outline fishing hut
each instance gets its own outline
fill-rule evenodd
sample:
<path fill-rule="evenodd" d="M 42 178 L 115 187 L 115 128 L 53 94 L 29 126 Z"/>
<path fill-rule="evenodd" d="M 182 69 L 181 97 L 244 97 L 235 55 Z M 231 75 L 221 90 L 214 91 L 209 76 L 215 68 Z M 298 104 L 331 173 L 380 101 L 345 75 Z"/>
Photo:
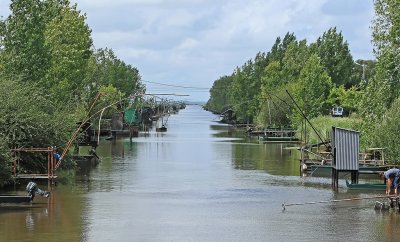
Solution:
<path fill-rule="evenodd" d="M 26 148 L 20 147 L 22 148 L 15 148 L 11 149 L 12 159 L 12 173 L 14 179 L 47 179 L 53 185 L 57 177 L 55 174 L 56 166 L 56 162 L 55 155 L 57 151 L 55 147 L 39 148 Z M 27 162 L 29 161 L 22 160 L 20 155 L 22 152 L 29 153 L 47 153 L 47 174 L 28 174 L 20 173 L 19 167 L 22 162 Z M 41 164 L 44 166 L 46 164 Z"/>
<path fill-rule="evenodd" d="M 236 115 L 233 109 L 229 109 L 225 111 L 220 114 L 221 119 L 222 118 L 221 122 L 230 124 L 234 123 L 234 122 L 236 119 Z"/>
<path fill-rule="evenodd" d="M 334 127 L 332 127 L 332 146 L 331 148 L 333 156 L 332 163 L 332 185 L 333 189 L 338 189 L 338 185 L 339 175 L 340 172 L 351 172 L 351 179 L 352 183 L 358 183 L 359 171 L 359 132 L 357 131 L 345 129 Z"/>
<path fill-rule="evenodd" d="M 124 116 L 123 114 L 124 119 L 124 123 L 127 128 L 129 132 L 129 136 L 132 141 L 132 137 L 138 137 L 139 133 L 139 128 L 138 124 L 140 123 L 141 115 L 139 114 L 139 110 L 138 110 L 134 108 L 129 108 L 124 110 Z"/>
<path fill-rule="evenodd" d="M 84 162 L 88 161 L 96 165 L 98 161 L 98 157 L 96 153 L 96 149 L 98 145 L 98 141 L 96 140 L 96 136 L 95 131 L 92 127 L 92 123 L 89 120 L 85 122 L 81 122 L 75 123 L 80 126 L 78 132 L 79 134 L 75 141 L 75 152 L 72 157 L 78 162 Z M 81 149 L 83 147 L 89 147 L 89 151 L 88 154 L 82 154 Z"/>
<path fill-rule="evenodd" d="M 115 138 L 119 136 L 122 137 L 129 136 L 130 138 L 134 137 L 138 137 L 139 131 L 139 124 L 141 121 L 141 117 L 138 112 L 140 111 L 138 110 L 133 108 L 129 108 L 121 112 L 114 113 L 111 120 L 111 138 Z"/>

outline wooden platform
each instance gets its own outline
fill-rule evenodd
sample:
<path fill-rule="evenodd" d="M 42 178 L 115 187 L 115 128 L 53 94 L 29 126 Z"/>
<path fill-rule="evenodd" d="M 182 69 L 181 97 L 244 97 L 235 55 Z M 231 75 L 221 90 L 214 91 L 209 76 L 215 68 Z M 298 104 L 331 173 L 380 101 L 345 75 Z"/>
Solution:
<path fill-rule="evenodd" d="M 386 190 L 386 184 L 382 183 L 363 183 L 353 184 L 346 180 L 346 187 L 347 185 L 348 189 L 355 190 Z"/>
<path fill-rule="evenodd" d="M 0 203 L 25 203 L 30 202 L 34 199 L 33 198 L 32 196 L 24 195 L 0 195 Z"/>
<path fill-rule="evenodd" d="M 390 166 L 384 165 L 386 166 L 364 166 L 360 164 L 359 169 L 359 174 L 378 174 L 387 170 L 392 166 Z M 307 168 L 307 172 L 311 172 L 312 173 L 316 171 L 316 170 L 330 172 L 333 167 L 330 165 L 321 165 L 313 163 L 312 163 L 307 164 L 306 162 Z"/>
<path fill-rule="evenodd" d="M 46 174 L 19 174 L 15 176 L 12 178 L 19 179 L 48 179 L 48 180 L 52 179 L 56 179 L 58 177 L 56 176 L 50 177 Z"/>

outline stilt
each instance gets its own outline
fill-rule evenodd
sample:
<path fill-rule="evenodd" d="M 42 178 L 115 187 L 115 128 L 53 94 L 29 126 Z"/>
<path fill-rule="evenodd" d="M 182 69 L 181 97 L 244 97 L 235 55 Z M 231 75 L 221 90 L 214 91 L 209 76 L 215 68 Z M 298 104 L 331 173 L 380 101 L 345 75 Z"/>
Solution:
<path fill-rule="evenodd" d="M 351 178 L 352 184 L 358 184 L 359 174 L 359 172 L 357 171 L 351 171 Z"/>

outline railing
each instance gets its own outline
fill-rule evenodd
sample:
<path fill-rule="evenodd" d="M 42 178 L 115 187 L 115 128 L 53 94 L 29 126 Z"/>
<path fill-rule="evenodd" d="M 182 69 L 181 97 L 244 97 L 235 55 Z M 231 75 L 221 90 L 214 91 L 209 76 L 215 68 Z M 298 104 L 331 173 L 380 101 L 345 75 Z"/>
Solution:
<path fill-rule="evenodd" d="M 56 152 L 56 148 L 52 147 L 48 147 L 46 148 L 15 148 L 11 149 L 12 155 L 12 172 L 14 177 L 17 178 L 38 178 L 47 177 L 47 179 L 52 180 L 56 178 L 55 171 L 56 159 L 55 161 L 54 155 Z M 21 152 L 46 152 L 47 154 L 47 175 L 45 174 L 22 174 L 24 175 L 18 174 L 18 168 L 20 164 L 19 153 Z"/>

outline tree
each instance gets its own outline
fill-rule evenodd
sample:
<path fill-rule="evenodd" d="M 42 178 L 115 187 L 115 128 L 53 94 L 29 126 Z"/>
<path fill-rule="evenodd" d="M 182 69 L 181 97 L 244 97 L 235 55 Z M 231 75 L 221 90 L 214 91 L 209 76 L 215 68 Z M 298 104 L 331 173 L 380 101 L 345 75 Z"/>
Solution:
<path fill-rule="evenodd" d="M 91 30 L 85 22 L 86 16 L 81 14 L 77 9 L 75 5 L 73 6 L 63 5 L 59 15 L 53 18 L 47 25 L 45 33 L 45 47 L 49 50 L 50 60 L 50 67 L 46 74 L 46 78 L 41 83 L 44 88 L 48 89 L 60 100 L 67 100 L 80 95 L 86 85 L 85 78 L 87 74 L 88 62 L 91 55 L 91 49 L 92 43 L 91 34 Z"/>
<path fill-rule="evenodd" d="M 352 112 L 357 111 L 358 105 L 361 98 L 361 93 L 356 87 L 352 87 L 348 89 L 347 89 L 342 85 L 338 87 L 333 87 L 330 91 L 329 95 L 326 101 L 327 106 L 329 107 L 340 106 L 344 108 L 344 110 L 347 114 L 351 114 Z"/>
<path fill-rule="evenodd" d="M 276 126 L 287 126 L 291 124 L 289 118 L 291 114 L 290 108 L 282 102 L 287 96 L 285 90 L 290 83 L 297 82 L 300 72 L 310 55 L 307 45 L 305 40 L 298 42 L 293 35 L 287 34 L 284 41 L 284 44 L 280 45 L 275 44 L 271 51 L 271 53 L 275 51 L 281 53 L 282 58 L 277 58 L 277 60 L 271 60 L 275 58 L 270 58 L 270 62 L 264 71 L 264 76 L 262 77 L 261 94 L 260 112 L 257 117 L 257 124 L 260 126 L 268 126 L 265 124 Z"/>
<path fill-rule="evenodd" d="M 312 118 L 316 117 L 321 114 L 327 113 L 329 109 L 326 105 L 326 100 L 329 94 L 332 84 L 331 79 L 316 54 L 312 54 L 301 71 L 300 76 L 298 81 L 293 88 L 294 96 L 299 106 L 301 107 L 308 118 Z M 297 111 L 294 111 L 295 116 L 293 118 L 294 123 L 299 124 L 302 118 Z"/>
<path fill-rule="evenodd" d="M 400 42 L 399 38 L 400 34 L 400 12 L 398 11 L 400 8 L 400 0 L 374 0 L 375 13 L 375 17 L 373 23 L 372 30 L 372 34 L 374 46 L 374 51 L 377 57 L 384 55 L 386 50 L 389 49 L 393 51 L 398 50 L 400 46 Z M 399 53 L 397 53 L 398 58 Z"/>
<path fill-rule="evenodd" d="M 258 125 L 263 127 L 268 126 L 277 125 L 275 121 L 276 112 L 273 111 L 277 110 L 272 108 L 272 104 L 273 98 L 272 93 L 283 84 L 284 79 L 282 75 L 280 61 L 272 61 L 267 66 L 264 71 L 265 75 L 261 78 L 262 82 L 261 84 L 260 107 L 260 112 L 258 113 L 257 120 Z"/>
<path fill-rule="evenodd" d="M 284 84 L 285 78 L 285 76 L 283 76 L 282 69 L 280 63 L 277 61 L 271 61 L 265 69 L 265 73 L 261 80 L 262 80 L 261 91 L 262 97 L 264 97 L 268 96 L 270 92 L 272 92 L 275 88 L 280 86 Z"/>
<path fill-rule="evenodd" d="M 248 61 L 242 68 L 243 69 L 237 68 L 233 75 L 233 82 L 229 94 L 229 101 L 232 105 L 232 109 L 235 111 L 237 119 L 241 122 L 247 122 L 249 119 L 249 110 L 248 105 L 253 101 L 252 96 L 248 93 L 251 91 L 249 87 L 249 81 L 247 80 L 250 75 L 250 71 L 252 63 L 252 61 Z"/>
<path fill-rule="evenodd" d="M 294 33 L 291 33 L 287 32 L 282 41 L 280 37 L 277 38 L 274 44 L 271 49 L 271 50 L 268 54 L 268 60 L 271 61 L 278 61 L 282 66 L 283 59 L 285 55 L 285 53 L 287 49 L 292 42 L 296 41 L 296 35 L 295 37 Z"/>
<path fill-rule="evenodd" d="M 236 69 L 233 75 L 233 81 L 232 85 L 230 89 L 229 97 L 229 101 L 232 105 L 237 117 L 240 122 L 252 122 L 256 116 L 259 110 L 259 98 L 261 86 L 261 78 L 263 74 L 265 67 L 268 63 L 267 56 L 263 53 L 258 53 L 255 58 L 254 61 L 252 60 L 247 61 L 242 67 Z"/>
<path fill-rule="evenodd" d="M 372 32 L 374 47 L 374 52 L 377 57 L 374 77 L 368 82 L 368 86 L 363 91 L 363 97 L 361 100 L 360 108 L 364 119 L 362 133 L 364 138 L 363 142 L 367 145 L 375 145 L 382 131 L 378 128 L 374 129 L 374 127 L 379 127 L 384 121 L 388 128 L 393 125 L 398 125 L 397 119 L 389 119 L 385 117 L 395 110 L 398 110 L 393 105 L 394 101 L 398 99 L 400 91 L 400 85 L 398 81 L 400 78 L 399 68 L 400 64 L 400 39 L 397 37 L 400 36 L 400 13 L 398 10 L 400 7 L 400 0 L 374 0 L 375 8 L 375 18 L 373 22 Z M 380 145 L 383 147 L 391 147 L 390 139 L 380 139 Z"/>
<path fill-rule="evenodd" d="M 333 83 L 337 85 L 343 85 L 347 86 L 349 84 L 353 66 L 353 59 L 350 53 L 347 41 L 345 42 L 341 32 L 337 33 L 336 27 L 334 27 L 325 32 L 322 37 L 319 37 L 315 43 L 311 45 L 312 51 L 318 55 L 325 69 L 331 78 Z"/>
<path fill-rule="evenodd" d="M 207 103 L 206 106 L 208 109 L 221 113 L 228 109 L 230 106 L 228 93 L 233 80 L 232 76 L 224 76 L 214 81 L 212 88 L 210 90 L 210 98 Z"/>
<path fill-rule="evenodd" d="M 7 78 L 14 78 L 24 82 L 36 83 L 43 77 L 49 67 L 49 54 L 44 45 L 44 31 L 46 28 L 46 15 L 44 2 L 39 0 L 12 0 L 10 5 L 11 15 L 2 23 L 3 27 L 1 32 L 3 49 L 1 57 L 1 62 L 2 70 Z"/>
<path fill-rule="evenodd" d="M 94 56 L 94 60 L 92 70 L 89 77 L 90 83 L 94 83 L 98 86 L 107 86 L 111 85 L 113 86 L 126 95 L 130 95 L 134 93 L 144 93 L 145 89 L 144 85 L 141 82 L 141 77 L 137 68 L 127 64 L 121 60 L 117 58 L 112 49 L 104 48 L 106 49 L 100 49 L 95 51 Z"/>
<path fill-rule="evenodd" d="M 399 82 L 400 76 L 400 51 L 399 53 L 400 45 L 400 12 L 398 11 L 400 8 L 400 0 L 377 0 L 375 3 L 375 11 L 376 15 L 372 26 L 373 34 L 372 32 L 374 47 L 374 51 L 377 57 L 376 73 L 375 80 L 381 82 L 381 85 L 388 85 L 385 89 L 387 92 L 383 94 L 386 97 L 385 106 L 389 108 L 393 101 L 399 97 L 400 91 L 400 86 Z"/>
<path fill-rule="evenodd" d="M 287 48 L 283 59 L 282 70 L 285 77 L 285 82 L 296 82 L 299 77 L 301 70 L 306 62 L 309 58 L 311 54 L 307 45 L 306 39 L 301 41 L 293 41 L 289 44 Z"/>

